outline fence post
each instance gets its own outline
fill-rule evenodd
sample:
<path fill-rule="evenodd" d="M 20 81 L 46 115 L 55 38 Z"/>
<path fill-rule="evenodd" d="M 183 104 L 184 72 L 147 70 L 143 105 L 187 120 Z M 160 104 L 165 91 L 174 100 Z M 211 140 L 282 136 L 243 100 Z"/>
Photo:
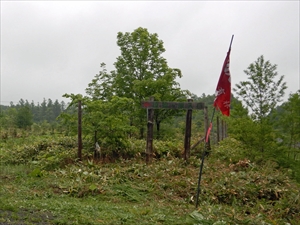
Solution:
<path fill-rule="evenodd" d="M 224 120 L 221 120 L 221 129 L 222 133 L 221 137 L 222 135 L 221 140 L 223 140 L 225 136 L 224 131 L 225 131 L 224 126 Z"/>
<path fill-rule="evenodd" d="M 217 116 L 216 120 L 217 118 L 217 143 L 221 142 L 220 141 L 220 127 L 219 120 L 219 116 Z"/>
<path fill-rule="evenodd" d="M 151 162 L 152 161 L 153 151 L 153 127 L 154 109 L 152 108 L 147 108 L 147 136 L 146 153 L 146 162 L 147 164 Z M 149 101 L 154 101 L 154 97 L 150 97 Z"/>
<path fill-rule="evenodd" d="M 190 155 L 190 145 L 191 135 L 192 113 L 192 109 L 188 109 L 187 111 L 186 118 L 186 127 L 185 132 L 184 149 L 184 158 L 186 162 L 189 159 Z M 188 102 L 193 102 L 193 100 L 192 99 L 188 99 Z"/>
<path fill-rule="evenodd" d="M 79 100 L 78 103 L 78 157 L 81 162 L 82 160 L 82 113 L 81 104 L 81 100 Z"/>

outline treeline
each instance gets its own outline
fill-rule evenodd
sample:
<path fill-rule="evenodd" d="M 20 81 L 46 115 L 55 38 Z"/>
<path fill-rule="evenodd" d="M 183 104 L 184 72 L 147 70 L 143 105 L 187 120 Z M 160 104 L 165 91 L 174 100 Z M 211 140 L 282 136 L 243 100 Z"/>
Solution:
<path fill-rule="evenodd" d="M 57 100 L 54 101 L 50 99 L 46 100 L 44 97 L 43 102 L 39 103 L 39 102 L 35 104 L 34 101 L 29 102 L 28 100 L 20 99 L 18 103 L 14 104 L 11 102 L 10 106 L 5 106 L 1 105 L 0 119 L 0 123 L 2 128 L 10 128 L 14 127 L 27 129 L 34 124 L 47 123 L 52 124 L 57 122 L 56 120 L 59 115 L 66 109 L 66 103 L 63 101 L 60 102 Z"/>

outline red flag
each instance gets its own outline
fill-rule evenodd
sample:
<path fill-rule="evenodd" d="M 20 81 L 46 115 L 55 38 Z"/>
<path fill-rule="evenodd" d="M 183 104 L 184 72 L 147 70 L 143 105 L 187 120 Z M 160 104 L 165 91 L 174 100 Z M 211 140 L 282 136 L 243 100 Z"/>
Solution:
<path fill-rule="evenodd" d="M 216 90 L 214 103 L 214 107 L 218 109 L 222 112 L 223 115 L 229 116 L 230 115 L 230 111 L 231 91 L 231 79 L 229 67 L 230 61 L 230 48 L 225 59 L 220 76 Z"/>

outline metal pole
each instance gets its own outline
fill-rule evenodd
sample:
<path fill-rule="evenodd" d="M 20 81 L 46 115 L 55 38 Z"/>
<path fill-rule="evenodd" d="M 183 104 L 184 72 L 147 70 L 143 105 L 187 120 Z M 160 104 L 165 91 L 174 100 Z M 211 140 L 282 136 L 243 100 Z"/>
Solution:
<path fill-rule="evenodd" d="M 202 154 L 201 164 L 199 173 L 198 184 L 196 199 L 196 209 L 198 206 L 199 200 L 200 188 L 200 184 L 202 176 L 202 173 L 204 162 L 206 151 L 208 145 L 208 141 L 206 140 L 205 144 L 205 148 Z M 230 41 L 229 52 L 231 49 L 231 47 L 234 35 L 232 35 L 231 42 Z M 215 111 L 215 106 L 213 112 L 211 122 L 212 123 Z M 204 136 L 207 136 L 207 131 L 206 129 L 206 135 Z M 208 139 L 209 141 L 209 138 Z"/>

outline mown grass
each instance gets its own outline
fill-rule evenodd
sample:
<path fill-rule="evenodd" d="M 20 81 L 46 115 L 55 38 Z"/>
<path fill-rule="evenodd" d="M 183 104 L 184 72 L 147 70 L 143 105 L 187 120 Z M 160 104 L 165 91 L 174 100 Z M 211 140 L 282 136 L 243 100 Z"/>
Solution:
<path fill-rule="evenodd" d="M 14 218 L 8 219 L 11 221 L 17 221 L 22 220 L 31 222 L 35 214 L 35 220 L 56 224 L 159 224 L 163 223 L 170 224 L 184 224 L 188 223 L 192 224 L 192 219 L 188 215 L 188 209 L 192 209 L 193 205 L 187 205 L 181 209 L 180 201 L 169 199 L 166 197 L 162 198 L 158 197 L 165 194 L 159 192 L 157 197 L 155 189 L 147 184 L 137 181 L 129 181 L 134 178 L 121 175 L 117 175 L 116 179 L 105 185 L 98 185 L 96 181 L 79 181 L 78 178 L 70 176 L 61 176 L 59 172 L 47 172 L 40 176 L 31 176 L 32 168 L 19 165 L 2 168 L 2 175 L 3 185 L 1 185 L 1 193 L 0 198 L 1 204 L 0 208 L 1 222 L 8 222 L 5 217 L 9 211 L 13 212 Z M 118 173 L 114 167 L 109 167 L 111 175 Z M 32 212 L 32 218 L 30 213 L 24 213 L 29 210 Z M 46 219 L 41 215 L 47 215 L 49 219 Z M 80 170 L 73 165 L 72 169 Z M 122 170 L 121 173 L 126 172 Z"/>
<path fill-rule="evenodd" d="M 143 158 L 137 157 L 127 160 L 119 159 L 115 162 L 108 163 L 96 162 L 87 158 L 82 162 L 74 161 L 75 143 L 70 139 L 52 139 L 31 140 L 32 144 L 22 142 L 15 144 L 2 144 L 0 155 L 2 163 L 0 169 L 0 224 L 215 224 L 293 224 L 297 225 L 300 220 L 300 201 L 299 184 L 290 179 L 287 171 L 282 170 L 276 163 L 269 161 L 261 164 L 257 164 L 244 158 L 243 150 L 236 140 L 229 139 L 214 147 L 210 155 L 205 161 L 202 180 L 199 207 L 195 209 L 195 200 L 200 161 L 198 156 L 200 152 L 193 152 L 188 164 L 182 159 L 172 156 L 172 151 L 158 159 L 154 159 L 151 164 L 146 165 Z"/>

